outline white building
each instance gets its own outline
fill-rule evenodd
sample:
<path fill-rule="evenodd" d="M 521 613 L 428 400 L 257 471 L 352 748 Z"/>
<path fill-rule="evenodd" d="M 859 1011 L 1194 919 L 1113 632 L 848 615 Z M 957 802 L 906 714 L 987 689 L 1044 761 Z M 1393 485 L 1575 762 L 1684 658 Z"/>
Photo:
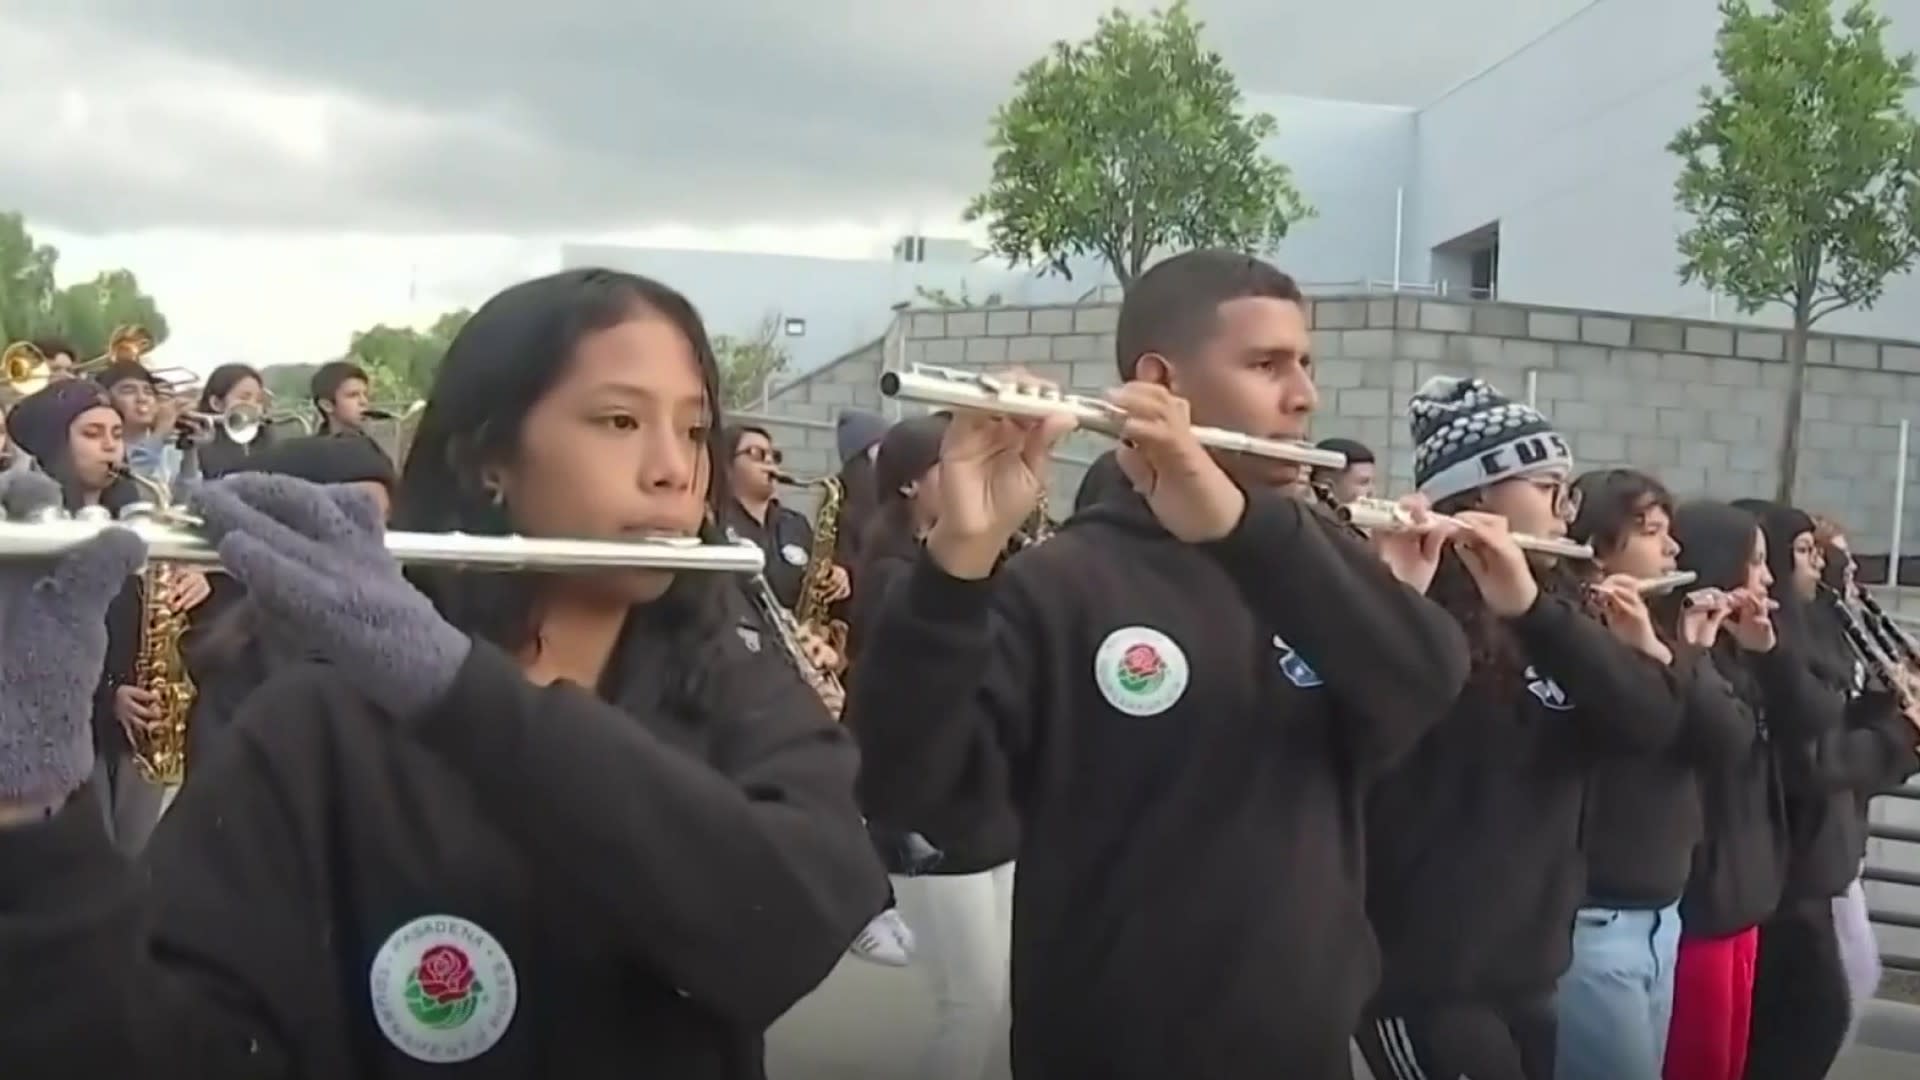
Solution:
<path fill-rule="evenodd" d="M 1736 318 L 1732 303 L 1678 281 L 1675 239 L 1686 223 L 1672 203 L 1677 163 L 1664 146 L 1697 112 L 1698 90 L 1716 79 L 1712 50 L 1719 17 L 1711 0 L 1598 0 L 1544 35 L 1423 107 L 1395 107 L 1287 97 L 1253 99 L 1280 122 L 1270 151 L 1289 166 L 1318 216 L 1296 227 L 1274 258 L 1312 290 L 1437 289 L 1451 296 L 1493 295 L 1517 302 L 1703 318 Z M 981 260 L 961 241 L 936 241 L 888 259 L 850 260 L 729 252 L 570 246 L 561 255 L 566 265 L 605 264 L 656 275 L 692 295 L 717 333 L 747 333 L 770 313 L 805 321 L 805 337 L 791 338 L 796 370 L 806 370 L 881 335 L 896 305 L 916 301 L 916 286 L 1028 304 L 1072 301 L 1112 281 L 1098 266 L 1082 267 L 1070 282 Z M 1841 312 L 1822 322 L 1821 330 L 1920 340 L 1920 284 L 1910 277 L 1892 283 L 1876 310 Z M 1920 51 L 1920 0 L 1880 0 L 1893 21 L 1892 46 Z"/>

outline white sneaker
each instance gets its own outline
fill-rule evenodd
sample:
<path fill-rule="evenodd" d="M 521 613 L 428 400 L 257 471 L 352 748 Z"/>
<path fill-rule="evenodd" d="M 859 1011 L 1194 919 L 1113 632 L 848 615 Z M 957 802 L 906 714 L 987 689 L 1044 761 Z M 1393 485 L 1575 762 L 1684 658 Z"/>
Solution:
<path fill-rule="evenodd" d="M 890 908 L 872 919 L 852 944 L 851 950 L 855 956 L 873 963 L 895 967 L 909 966 L 914 945 L 913 933 L 897 910 Z"/>

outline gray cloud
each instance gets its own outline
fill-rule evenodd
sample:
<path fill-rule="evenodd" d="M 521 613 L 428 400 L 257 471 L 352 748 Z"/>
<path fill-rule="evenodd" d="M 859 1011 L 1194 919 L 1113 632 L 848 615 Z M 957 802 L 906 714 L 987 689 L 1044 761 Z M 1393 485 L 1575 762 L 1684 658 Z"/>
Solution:
<path fill-rule="evenodd" d="M 683 6 L 632 0 L 336 0 L 330 3 L 260 3 L 256 0 L 11 0 L 0 21 L 51 43 L 35 55 L 38 95 L 0 88 L 0 132 L 33 132 L 63 75 L 97 96 L 123 95 L 143 121 L 137 137 L 173 167 L 126 172 L 102 145 L 99 160 L 15 159 L 0 182 L 0 202 L 71 230 L 100 231 L 163 225 L 498 232 L 607 230 L 667 223 L 714 226 L 754 221 L 801 222 L 947 212 L 986 176 L 985 121 L 1018 70 L 1058 37 L 1084 34 L 1108 0 L 999 0 L 981 5 L 902 3 L 898 0 L 712 0 Z M 1268 0 L 1208 0 L 1196 5 L 1249 91 L 1397 102 L 1423 102 L 1587 2 L 1539 0 L 1516 22 L 1511 1 L 1352 0 L 1307 11 Z M 156 105 L 193 62 L 359 102 L 323 122 L 324 152 L 302 153 L 247 127 Z"/>

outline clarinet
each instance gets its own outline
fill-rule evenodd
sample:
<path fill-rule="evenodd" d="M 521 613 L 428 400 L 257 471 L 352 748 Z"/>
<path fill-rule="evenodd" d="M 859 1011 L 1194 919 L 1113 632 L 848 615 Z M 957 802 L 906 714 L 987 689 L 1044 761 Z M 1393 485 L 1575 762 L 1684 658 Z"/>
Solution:
<path fill-rule="evenodd" d="M 1819 586 L 1822 597 L 1840 616 L 1843 631 L 1853 652 L 1881 687 L 1896 697 L 1903 709 L 1910 709 L 1914 703 L 1900 664 L 1884 651 L 1875 640 L 1872 633 L 1839 593 L 1823 583 Z"/>
<path fill-rule="evenodd" d="M 1892 619 L 1866 589 L 1856 589 L 1862 607 L 1889 657 L 1897 655 L 1904 659 L 1907 666 L 1920 668 L 1920 647 L 1909 634 Z"/>

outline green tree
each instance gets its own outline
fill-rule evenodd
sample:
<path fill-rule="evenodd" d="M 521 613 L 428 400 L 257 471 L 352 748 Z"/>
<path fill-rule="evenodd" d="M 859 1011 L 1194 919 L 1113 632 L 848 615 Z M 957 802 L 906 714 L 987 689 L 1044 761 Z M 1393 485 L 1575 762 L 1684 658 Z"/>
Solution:
<path fill-rule="evenodd" d="M 56 281 L 58 253 L 53 247 L 35 242 L 20 214 L 0 214 L 0 342 L 55 336 L 72 344 L 82 360 L 103 353 L 113 329 L 124 324 L 144 325 L 157 343 L 165 340 L 169 328 L 154 299 L 142 291 L 133 272 L 124 269 L 105 272 L 90 281 L 59 287 Z"/>
<path fill-rule="evenodd" d="M 778 314 L 768 313 L 753 334 L 743 337 L 723 334 L 714 336 L 712 343 L 720 371 L 723 406 L 729 410 L 746 408 L 760 402 L 771 378 L 786 371 L 790 360 L 789 352 L 782 341 L 783 321 Z"/>
<path fill-rule="evenodd" d="M 424 330 L 380 324 L 352 335 L 345 357 L 358 363 L 368 372 L 371 395 L 376 402 L 403 404 L 427 397 L 441 361 L 453 339 L 471 316 L 470 310 L 461 309 L 442 315 Z"/>
<path fill-rule="evenodd" d="M 990 186 L 967 206 L 966 220 L 988 220 L 991 251 L 1014 262 L 1035 265 L 1070 278 L 1069 258 L 1094 255 L 1107 263 L 1123 288 L 1131 285 L 1157 251 L 1218 245 L 1252 251 L 1275 247 L 1294 223 L 1313 213 L 1292 183 L 1289 169 L 1264 155 L 1261 144 L 1277 130 L 1272 115 L 1246 113 L 1236 80 L 1220 56 L 1201 45 L 1200 29 L 1182 1 L 1141 19 L 1117 10 L 1103 17 L 1089 41 L 1059 44 L 1019 76 L 1015 95 L 994 115 L 989 146 L 995 153 Z"/>
<path fill-rule="evenodd" d="M 1920 129 L 1904 104 L 1915 83 L 1913 54 L 1889 55 L 1883 37 L 1889 22 L 1861 0 L 1835 20 L 1832 0 L 1777 0 L 1768 11 L 1756 11 L 1744 0 L 1722 0 L 1716 59 L 1723 86 L 1702 88 L 1700 116 L 1668 145 L 1682 162 L 1676 188 L 1677 203 L 1694 221 L 1679 240 L 1682 278 L 1730 296 L 1745 314 L 1780 304 L 1792 317 L 1787 349 L 1790 377 L 1779 457 L 1778 499 L 1791 500 L 1796 480 L 1808 333 L 1821 318 L 1845 308 L 1871 308 L 1888 278 L 1909 268 L 1920 253 Z"/>

